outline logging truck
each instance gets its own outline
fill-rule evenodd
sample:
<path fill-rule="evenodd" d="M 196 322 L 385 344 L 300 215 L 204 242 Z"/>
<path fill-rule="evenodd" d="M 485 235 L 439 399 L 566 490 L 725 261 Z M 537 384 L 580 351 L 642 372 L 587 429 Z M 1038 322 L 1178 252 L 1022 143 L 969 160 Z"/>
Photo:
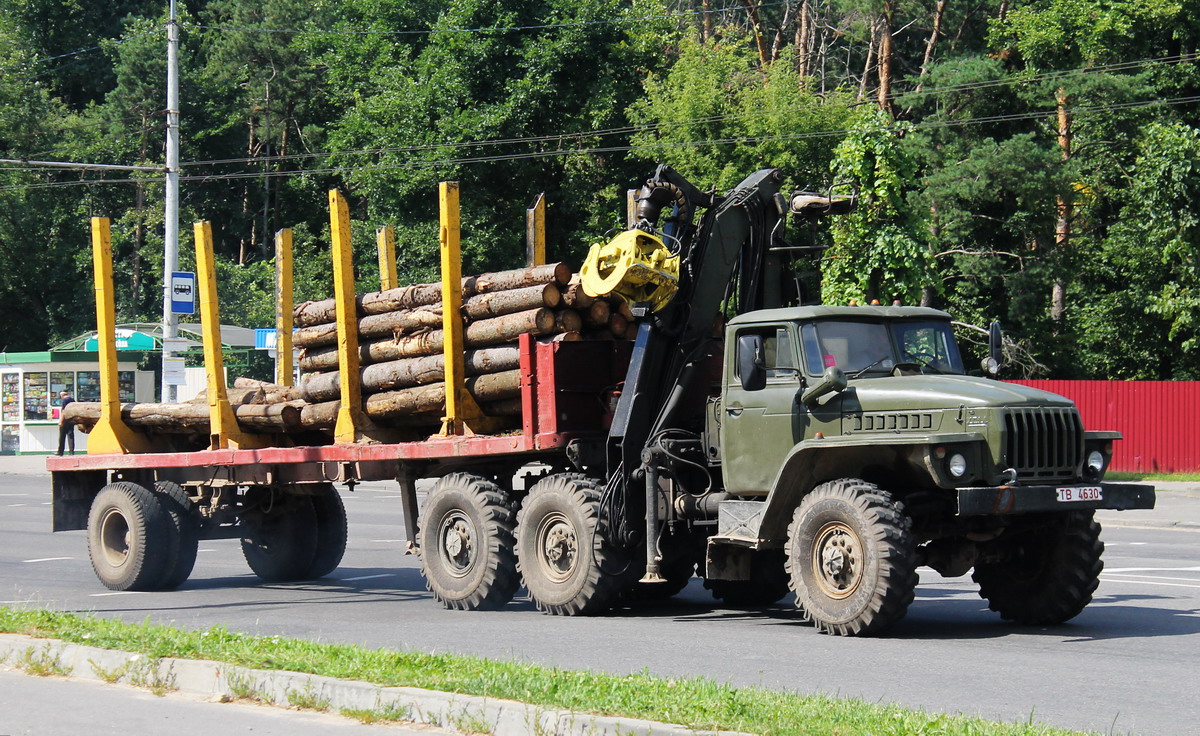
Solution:
<path fill-rule="evenodd" d="M 218 339 L 206 333 L 207 395 L 189 423 L 146 423 L 137 406 L 116 403 L 110 266 L 105 237 L 94 237 L 103 395 L 89 418 L 89 455 L 51 458 L 54 531 L 86 529 L 92 564 L 101 583 L 114 589 L 172 589 L 188 579 L 200 538 L 239 538 L 250 569 L 271 582 L 319 578 L 335 570 L 347 545 L 346 513 L 335 485 L 371 480 L 398 481 L 408 541 L 433 597 L 448 609 L 501 609 L 523 586 L 540 611 L 556 615 L 597 614 L 634 601 L 675 595 L 698 576 L 714 597 L 731 606 L 767 606 L 792 593 L 804 619 L 830 635 L 881 633 L 906 614 L 923 564 L 946 576 L 972 575 L 981 595 L 1002 618 L 1024 624 L 1060 624 L 1083 611 L 1098 583 L 1103 549 L 1095 509 L 1153 508 L 1153 487 L 1103 481 L 1119 433 L 1084 430 L 1077 408 L 1060 396 L 995 380 L 999 331 L 991 332 L 992 354 L 979 371 L 967 369 L 947 313 L 929 307 L 798 305 L 790 263 L 807 248 L 787 244 L 789 225 L 841 213 L 850 202 L 812 194 L 781 195 L 781 172 L 758 170 L 725 194 L 702 191 L 664 165 L 636 193 L 630 229 L 591 248 L 577 278 L 557 264 L 463 279 L 457 260 L 456 187 L 443 183 L 442 282 L 354 295 L 345 207 L 331 192 L 335 298 L 294 309 L 304 380 L 274 403 L 255 403 L 225 388 Z M 202 324 L 218 325 L 209 240 L 196 226 Z M 433 481 L 419 501 L 417 480 Z"/>

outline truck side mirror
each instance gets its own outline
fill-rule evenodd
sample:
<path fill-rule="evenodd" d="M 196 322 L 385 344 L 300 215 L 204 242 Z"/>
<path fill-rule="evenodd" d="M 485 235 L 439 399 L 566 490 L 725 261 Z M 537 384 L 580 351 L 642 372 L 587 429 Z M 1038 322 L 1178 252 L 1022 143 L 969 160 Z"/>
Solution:
<path fill-rule="evenodd" d="M 988 356 L 983 362 L 983 367 L 986 372 L 993 376 L 997 375 L 1002 363 L 1002 332 L 1000 323 L 997 320 L 990 323 L 988 331 Z"/>
<path fill-rule="evenodd" d="M 801 403 L 810 408 L 816 404 L 818 400 L 827 394 L 841 392 L 847 387 L 848 383 L 847 377 L 842 369 L 836 366 L 826 368 L 820 380 L 801 393 Z"/>
<path fill-rule="evenodd" d="M 762 335 L 754 334 L 744 334 L 737 337 L 737 362 L 738 374 L 742 389 L 748 391 L 757 391 L 765 387 L 766 381 L 766 369 L 764 357 L 764 341 Z"/>

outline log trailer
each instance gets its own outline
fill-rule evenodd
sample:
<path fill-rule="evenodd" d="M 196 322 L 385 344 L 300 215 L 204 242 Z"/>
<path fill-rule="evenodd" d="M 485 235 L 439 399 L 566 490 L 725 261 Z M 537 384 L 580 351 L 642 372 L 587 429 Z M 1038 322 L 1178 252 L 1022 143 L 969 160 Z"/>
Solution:
<path fill-rule="evenodd" d="M 789 306 L 787 224 L 843 212 L 847 203 L 832 197 L 780 194 L 783 177 L 775 168 L 757 171 L 724 195 L 702 191 L 663 165 L 636 195 L 636 224 L 609 244 L 593 246 L 581 274 L 588 293 L 615 289 L 634 302 L 639 325 L 633 341 L 554 342 L 521 336 L 520 431 L 494 435 L 464 396 L 456 322 L 457 220 L 443 213 L 442 243 L 446 325 L 446 404 L 443 432 L 422 441 L 393 441 L 372 426 L 359 408 L 357 346 L 346 212 L 333 210 L 341 401 L 333 444 L 296 446 L 240 431 L 224 397 L 210 246 L 196 230 L 209 384 L 211 449 L 182 453 L 157 451 L 153 438 L 122 426 L 116 395 L 110 253 L 104 231 L 94 237 L 104 406 L 85 457 L 51 457 L 54 531 L 86 529 L 92 565 L 102 583 L 113 589 L 170 589 L 191 573 L 199 538 L 239 538 L 249 565 L 264 581 L 319 578 L 337 567 L 347 543 L 346 515 L 335 485 L 394 479 L 400 484 L 406 531 L 432 595 L 450 610 L 500 609 L 524 586 L 540 610 L 555 615 L 599 614 L 626 601 L 674 595 L 698 574 L 715 597 L 735 606 L 768 606 L 792 592 L 804 618 L 831 635 L 880 633 L 906 614 L 923 564 L 947 576 L 972 575 L 981 595 L 1002 618 L 1025 624 L 1059 624 L 1081 613 L 1098 584 L 1103 549 L 1095 509 L 1153 508 L 1153 487 L 1102 481 L 1119 433 L 1085 431 L 1077 409 L 1064 397 L 967 373 L 945 311 L 903 306 Z M 418 509 L 417 479 L 437 479 Z"/>

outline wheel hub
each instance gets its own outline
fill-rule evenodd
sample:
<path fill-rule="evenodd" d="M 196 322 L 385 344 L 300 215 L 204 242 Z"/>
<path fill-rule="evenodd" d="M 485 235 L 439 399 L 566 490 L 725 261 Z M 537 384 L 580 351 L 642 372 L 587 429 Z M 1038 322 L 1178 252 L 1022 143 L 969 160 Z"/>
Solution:
<path fill-rule="evenodd" d="M 461 576 L 469 572 L 473 564 L 475 531 L 470 519 L 460 511 L 455 510 L 445 516 L 440 527 L 440 551 L 449 571 L 454 575 Z"/>
<path fill-rule="evenodd" d="M 564 516 L 553 514 L 544 519 L 540 525 L 539 534 L 542 566 L 550 577 L 558 581 L 564 580 L 570 576 L 575 566 L 578 555 L 578 542 L 576 532 L 572 524 Z"/>
<path fill-rule="evenodd" d="M 131 530 L 127 520 L 120 510 L 114 508 L 109 510 L 102 519 L 100 526 L 100 537 L 103 554 L 106 562 L 114 567 L 120 567 L 126 560 L 130 552 Z"/>
<path fill-rule="evenodd" d="M 824 594 L 832 598 L 846 598 L 856 590 L 862 579 L 863 558 L 861 541 L 856 533 L 846 524 L 839 522 L 832 522 L 825 525 L 819 532 L 813 549 L 812 562 L 815 577 Z"/>

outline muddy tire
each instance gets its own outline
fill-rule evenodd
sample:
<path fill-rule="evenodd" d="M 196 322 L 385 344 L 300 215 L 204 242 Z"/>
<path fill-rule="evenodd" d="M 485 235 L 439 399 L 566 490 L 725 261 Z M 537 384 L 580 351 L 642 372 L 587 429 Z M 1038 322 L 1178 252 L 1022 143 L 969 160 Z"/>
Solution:
<path fill-rule="evenodd" d="M 261 579 L 268 582 L 290 582 L 308 579 L 316 553 L 318 526 L 313 504 L 309 496 L 281 495 L 277 493 L 275 501 L 266 508 L 251 509 L 244 512 L 241 522 L 243 527 L 242 550 L 249 567 Z"/>
<path fill-rule="evenodd" d="M 161 583 L 166 556 L 162 553 L 172 542 L 173 526 L 170 518 L 157 497 L 143 486 L 128 482 L 116 482 L 106 486 L 97 494 L 90 509 L 87 529 L 89 556 L 96 576 L 105 587 L 118 591 L 138 591 L 153 590 Z"/>
<path fill-rule="evenodd" d="M 1063 514 L 1048 526 L 1040 526 L 1002 537 L 995 542 L 992 551 L 1000 558 L 996 561 L 977 564 L 971 578 L 980 586 L 980 594 L 1003 619 L 1026 625 L 1051 625 L 1063 623 L 1077 616 L 1091 601 L 1102 571 L 1104 546 L 1100 538 L 1101 528 L 1092 511 L 1077 511 Z"/>
<path fill-rule="evenodd" d="M 170 540 L 165 548 L 162 578 L 157 588 L 161 590 L 173 590 L 187 580 L 194 568 L 198 550 L 200 525 L 191 500 L 184 489 L 177 483 L 170 481 L 156 481 L 153 491 L 171 521 L 171 531 Z"/>
<path fill-rule="evenodd" d="M 873 484 L 858 479 L 843 479 L 818 485 L 800 502 L 788 531 L 787 569 L 802 615 L 824 633 L 847 636 L 877 634 L 902 618 L 913 600 L 917 581 L 915 548 L 910 521 L 901 504 Z"/>
<path fill-rule="evenodd" d="M 564 473 L 545 477 L 533 486 L 522 504 L 517 523 L 517 552 L 518 566 L 528 590 L 539 610 L 552 615 L 594 615 L 608 610 L 616 601 L 627 579 L 623 565 L 618 565 L 606 524 L 600 513 L 601 486 L 597 481 L 579 474 Z"/>
<path fill-rule="evenodd" d="M 751 563 L 751 578 L 747 580 L 728 580 L 706 579 L 704 585 L 714 598 L 729 606 L 739 608 L 755 608 L 773 605 L 787 596 L 790 591 L 790 580 L 786 567 L 786 553 L 782 550 L 762 550 L 754 554 Z"/>
<path fill-rule="evenodd" d="M 514 529 L 517 521 L 509 497 L 495 483 L 470 474 L 454 473 L 439 479 L 429 495 L 420 515 L 417 539 L 426 586 L 446 609 L 465 610 L 494 610 L 502 607 L 511 600 L 519 586 L 519 575 L 516 564 Z"/>
<path fill-rule="evenodd" d="M 317 522 L 317 538 L 314 559 L 307 574 L 308 578 L 320 578 L 328 575 L 338 567 L 344 555 L 348 538 L 347 518 L 344 504 L 339 494 L 332 484 L 324 484 L 316 494 L 310 496 Z"/>

